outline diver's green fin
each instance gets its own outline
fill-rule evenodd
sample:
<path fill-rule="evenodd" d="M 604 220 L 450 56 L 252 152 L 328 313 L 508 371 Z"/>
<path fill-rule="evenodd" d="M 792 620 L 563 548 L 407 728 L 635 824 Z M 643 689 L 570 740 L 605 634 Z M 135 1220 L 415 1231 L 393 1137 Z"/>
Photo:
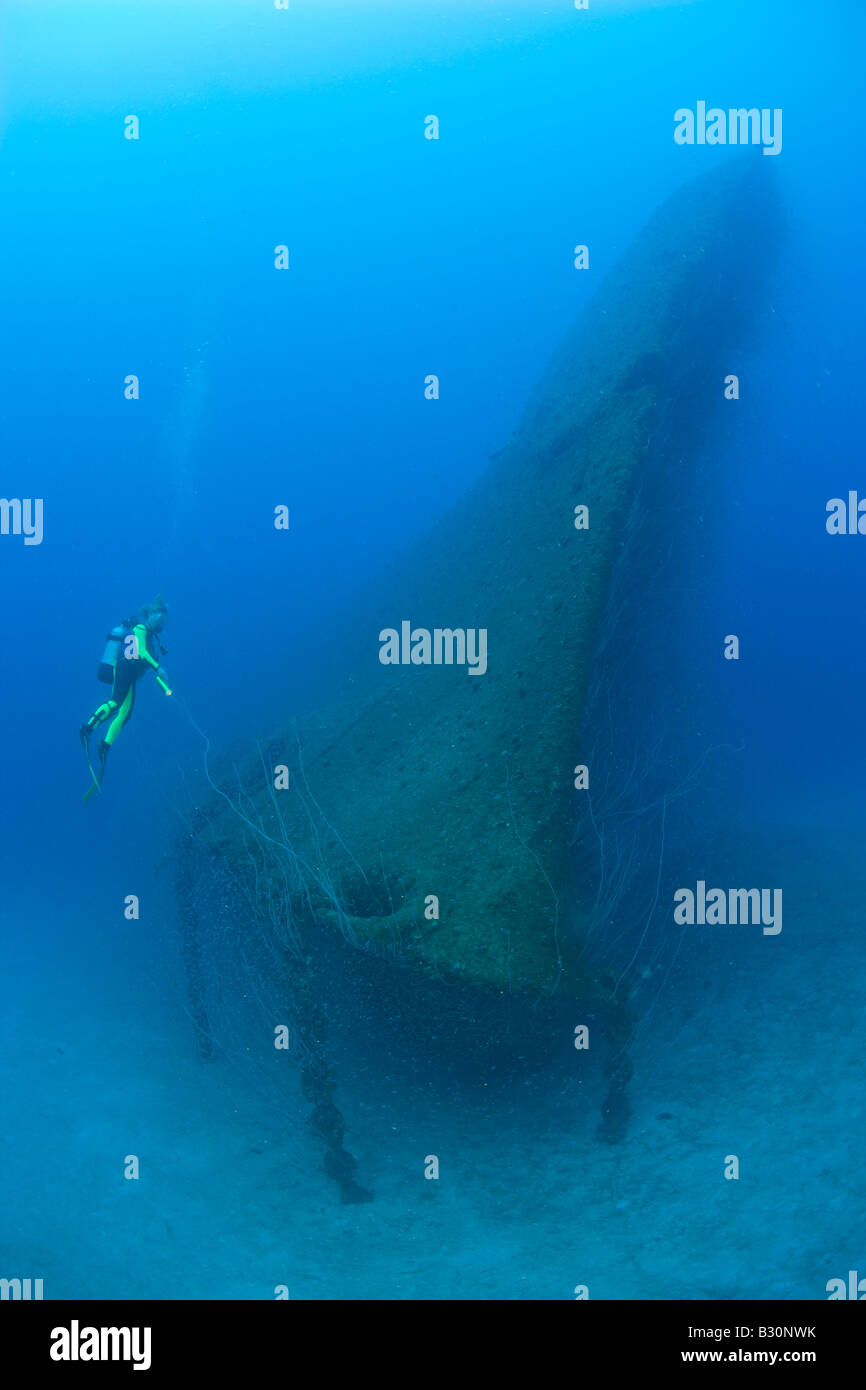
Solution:
<path fill-rule="evenodd" d="M 82 799 L 84 803 L 88 803 L 95 793 L 101 791 L 101 779 L 104 772 L 105 761 L 104 756 L 101 763 L 99 778 L 95 773 L 90 756 L 88 736 L 85 732 L 86 725 L 81 727 L 80 734 L 81 740 L 92 780 L 92 784 L 85 793 Z"/>

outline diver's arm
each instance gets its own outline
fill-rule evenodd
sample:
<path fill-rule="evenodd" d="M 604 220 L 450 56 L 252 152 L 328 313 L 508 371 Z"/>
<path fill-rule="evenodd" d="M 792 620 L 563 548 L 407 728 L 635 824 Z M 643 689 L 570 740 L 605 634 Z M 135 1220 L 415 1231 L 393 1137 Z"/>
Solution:
<path fill-rule="evenodd" d="M 159 663 L 150 652 L 147 645 L 148 632 L 145 624 L 139 624 L 134 627 L 133 632 L 136 643 L 136 653 L 138 657 L 148 663 L 155 670 L 159 670 Z"/>
<path fill-rule="evenodd" d="M 155 670 L 158 683 L 167 694 L 172 694 L 165 678 L 165 674 L 158 660 L 156 660 L 148 648 L 147 643 L 148 632 L 145 624 L 139 624 L 133 629 L 136 642 L 136 648 L 139 658 L 145 661 Z"/>

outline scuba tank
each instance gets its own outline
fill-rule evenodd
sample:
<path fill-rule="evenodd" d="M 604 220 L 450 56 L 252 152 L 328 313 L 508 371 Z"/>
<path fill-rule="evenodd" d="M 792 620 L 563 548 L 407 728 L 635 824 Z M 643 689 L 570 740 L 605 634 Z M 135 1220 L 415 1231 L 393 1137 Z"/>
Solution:
<path fill-rule="evenodd" d="M 123 641 L 138 620 L 137 618 L 130 618 L 113 627 L 107 637 L 107 643 L 97 673 L 97 678 L 100 682 L 111 685 L 114 681 L 117 661 L 120 657 Z"/>
<path fill-rule="evenodd" d="M 127 629 L 123 624 L 117 624 L 107 636 L 107 642 L 97 673 L 97 680 L 108 685 L 113 684 L 117 661 L 120 655 L 123 639 Z"/>
<path fill-rule="evenodd" d="M 97 673 L 97 679 L 102 683 L 110 685 L 114 683 L 117 662 L 120 657 L 124 641 L 140 620 L 136 615 L 113 627 L 107 636 L 105 649 Z M 150 634 L 149 645 L 153 648 L 158 656 L 165 656 L 166 650 L 155 634 Z"/>

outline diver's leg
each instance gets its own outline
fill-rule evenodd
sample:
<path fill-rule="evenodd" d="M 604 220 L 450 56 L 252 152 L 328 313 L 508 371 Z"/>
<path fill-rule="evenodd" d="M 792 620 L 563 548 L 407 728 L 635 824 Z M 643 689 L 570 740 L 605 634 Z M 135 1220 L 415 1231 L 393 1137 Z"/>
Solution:
<path fill-rule="evenodd" d="M 85 751 L 89 753 L 88 742 L 90 736 L 98 727 L 117 714 L 134 682 L 134 669 L 137 663 L 121 659 L 115 666 L 113 683 L 110 695 L 96 710 L 80 729 L 80 735 Z"/>
<path fill-rule="evenodd" d="M 104 748 L 110 748 L 125 726 L 131 715 L 134 703 L 135 689 L 135 684 L 131 683 L 109 726 L 104 742 L 100 747 L 100 751 Z"/>
<path fill-rule="evenodd" d="M 112 721 L 110 727 L 114 726 L 130 692 L 134 685 L 134 668 L 136 663 L 120 659 L 115 668 L 115 675 L 110 697 L 98 708 L 81 731 L 82 742 L 87 746 L 86 739 L 97 728 L 108 720 Z M 109 746 L 122 726 L 122 721 L 112 738 L 107 739 Z"/>
<path fill-rule="evenodd" d="M 118 709 L 118 701 L 113 698 L 109 698 L 101 704 L 80 728 L 79 732 L 83 743 L 87 746 L 87 741 L 96 728 L 112 715 Z"/>
<path fill-rule="evenodd" d="M 98 746 L 98 771 L 96 777 L 97 785 L 101 785 L 104 774 L 107 757 L 114 741 L 125 726 L 130 716 L 134 702 L 134 684 L 131 684 L 107 731 L 105 739 Z"/>

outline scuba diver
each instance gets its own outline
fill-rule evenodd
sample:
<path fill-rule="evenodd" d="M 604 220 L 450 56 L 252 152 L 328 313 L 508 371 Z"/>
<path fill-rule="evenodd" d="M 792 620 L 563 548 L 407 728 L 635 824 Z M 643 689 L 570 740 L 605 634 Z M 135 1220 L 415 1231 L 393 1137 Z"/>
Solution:
<path fill-rule="evenodd" d="M 100 788 L 108 752 L 131 716 L 137 682 L 151 669 L 155 670 L 157 681 L 168 696 L 172 694 L 159 659 L 165 652 L 159 637 L 167 617 L 167 605 L 161 592 L 157 599 L 141 608 L 141 616 L 135 615 L 114 627 L 107 637 L 107 645 L 97 673 L 97 679 L 112 686 L 110 697 L 103 702 L 80 728 L 79 733 L 94 783 L 84 797 L 85 802 Z M 105 737 L 98 747 L 98 771 L 94 771 L 91 759 L 89 742 L 91 734 L 106 721 L 110 721 Z"/>

